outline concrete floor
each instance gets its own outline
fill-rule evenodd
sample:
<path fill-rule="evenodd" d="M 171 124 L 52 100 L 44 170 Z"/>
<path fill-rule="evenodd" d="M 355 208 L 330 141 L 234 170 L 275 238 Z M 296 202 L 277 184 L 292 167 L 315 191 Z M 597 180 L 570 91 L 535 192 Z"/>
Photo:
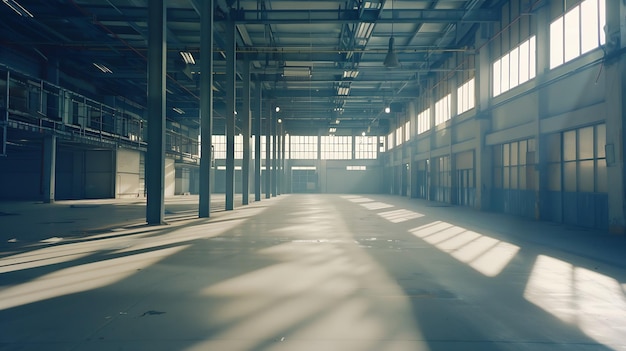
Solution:
<path fill-rule="evenodd" d="M 626 238 L 462 208 L 441 206 L 425 201 L 378 195 L 285 195 L 228 211 L 214 212 L 211 219 L 192 219 L 198 197 L 177 197 L 166 201 L 169 225 L 150 227 L 141 224 L 145 209 L 141 200 L 65 201 L 50 205 L 27 203 L 0 203 L 0 350 L 316 350 L 366 351 L 397 350 L 626 350 Z"/>

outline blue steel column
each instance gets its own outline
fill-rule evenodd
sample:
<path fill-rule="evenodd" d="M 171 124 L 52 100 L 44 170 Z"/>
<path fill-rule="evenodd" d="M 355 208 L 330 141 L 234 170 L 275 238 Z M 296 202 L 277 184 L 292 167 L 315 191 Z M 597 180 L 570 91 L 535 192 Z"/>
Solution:
<path fill-rule="evenodd" d="M 287 136 L 285 131 L 284 120 L 282 125 L 281 123 L 281 129 L 280 129 L 282 145 L 281 148 L 281 183 L 282 189 L 281 193 L 288 193 L 287 187 L 288 181 L 285 168 L 286 164 L 285 157 L 286 159 L 286 152 Z"/>
<path fill-rule="evenodd" d="M 201 131 L 201 149 L 200 172 L 199 197 L 199 217 L 204 218 L 210 217 L 211 192 L 211 174 L 213 115 L 213 93 L 212 89 L 213 83 L 213 46 L 214 42 L 213 31 L 213 0 L 206 0 L 201 2 L 201 31 L 200 72 L 201 70 L 200 87 L 201 92 L 200 101 Z"/>
<path fill-rule="evenodd" d="M 55 180 L 56 158 L 56 135 L 45 135 L 43 142 L 43 168 L 42 172 L 43 184 L 43 203 L 53 203 L 55 200 Z"/>
<path fill-rule="evenodd" d="M 282 124 L 279 122 L 276 126 L 276 141 L 277 145 L 276 160 L 277 165 L 276 174 L 276 194 L 281 196 L 282 178 L 282 132 L 281 134 L 282 128 Z M 277 118 L 277 121 L 281 119 Z"/>
<path fill-rule="evenodd" d="M 271 123 L 272 117 L 271 119 L 272 113 L 270 109 L 268 115 L 266 119 L 266 147 L 265 170 L 265 196 L 268 200 L 271 196 Z"/>
<path fill-rule="evenodd" d="M 146 215 L 148 224 L 157 225 L 163 223 L 164 215 L 164 205 L 165 129 L 165 110 L 166 56 L 167 47 L 166 42 L 166 6 L 164 0 L 154 0 L 149 2 L 148 9 L 148 28 L 149 32 L 148 43 L 148 128 L 147 134 L 148 140 L 145 174 L 147 194 L 147 204 Z"/>
<path fill-rule="evenodd" d="M 276 131 L 277 129 L 277 112 L 273 118 L 270 122 L 270 131 L 272 142 L 272 158 L 271 162 L 272 166 L 271 174 L 272 180 L 271 182 L 272 196 L 277 197 L 277 164 L 276 160 L 277 152 L 277 139 L 276 141 L 277 135 Z"/>
<path fill-rule="evenodd" d="M 262 86 L 260 81 L 258 81 L 256 87 L 257 103 L 256 107 L 255 130 L 255 201 L 261 201 L 261 147 L 262 125 Z"/>
<path fill-rule="evenodd" d="M 243 100 L 242 123 L 243 145 L 242 176 L 242 205 L 249 205 L 249 200 L 250 168 L 250 150 L 251 128 L 251 112 L 250 89 L 250 67 L 251 63 L 247 58 L 244 64 L 243 81 Z"/>
<path fill-rule="evenodd" d="M 0 121 L 0 156 L 6 156 L 7 154 L 6 146 L 7 132 L 7 126 L 9 114 L 10 92 L 10 72 L 7 68 L 6 77 L 6 88 L 4 94 L 4 103 L 3 107 L 0 103 L 1 114 Z"/>
<path fill-rule="evenodd" d="M 226 121 L 226 172 L 225 187 L 226 194 L 225 210 L 234 210 L 235 178 L 235 162 L 234 158 L 235 130 L 235 113 L 236 107 L 235 103 L 236 95 L 236 61 L 235 22 L 231 19 L 226 25 L 225 51 L 226 57 L 226 111 L 225 115 Z"/>

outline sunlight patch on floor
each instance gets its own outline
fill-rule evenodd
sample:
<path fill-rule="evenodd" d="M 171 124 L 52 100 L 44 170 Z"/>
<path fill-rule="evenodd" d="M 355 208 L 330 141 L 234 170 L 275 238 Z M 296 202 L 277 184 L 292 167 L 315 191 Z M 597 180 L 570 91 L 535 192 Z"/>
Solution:
<path fill-rule="evenodd" d="M 467 264 L 474 269 L 483 274 L 490 277 L 498 276 L 508 264 L 516 255 L 520 249 L 518 246 L 483 235 L 449 223 L 440 221 L 436 221 L 410 230 L 412 234 L 435 246 L 442 251 L 446 252 L 459 261 Z"/>
<path fill-rule="evenodd" d="M 222 301 L 211 317 L 225 326 L 218 335 L 189 347 L 187 351 L 228 347 L 230 351 L 273 350 L 285 350 L 300 349 L 302 343 L 315 344 L 324 349 L 338 349 L 349 351 L 385 350 L 389 344 L 396 343 L 401 340 L 412 346 L 404 349 L 429 350 L 411 315 L 410 301 L 400 286 L 368 256 L 346 255 L 345 240 L 327 240 L 321 241 L 297 240 L 261 249 L 257 253 L 275 263 L 214 284 L 201 291 L 200 295 Z M 385 294 L 376 293 L 383 287 Z M 389 300 L 389 293 L 396 297 Z"/>
<path fill-rule="evenodd" d="M 378 215 L 389 221 L 393 223 L 398 223 L 407 221 L 413 219 L 419 218 L 424 216 L 423 214 L 408 210 L 404 209 L 396 210 L 378 213 Z"/>
<path fill-rule="evenodd" d="M 66 295 L 94 289 L 109 285 L 124 279 L 153 264 L 190 246 L 181 244 L 181 246 L 158 250 L 116 258 L 102 260 L 97 262 L 80 265 L 60 270 L 40 277 L 32 281 L 0 290 L 0 310 L 6 309 Z"/>
<path fill-rule="evenodd" d="M 616 279 L 589 269 L 575 266 L 565 261 L 544 255 L 539 255 L 534 265 L 524 293 L 526 299 L 563 321 L 576 326 L 590 337 L 603 344 L 618 350 L 626 350 L 626 298 L 624 287 Z"/>

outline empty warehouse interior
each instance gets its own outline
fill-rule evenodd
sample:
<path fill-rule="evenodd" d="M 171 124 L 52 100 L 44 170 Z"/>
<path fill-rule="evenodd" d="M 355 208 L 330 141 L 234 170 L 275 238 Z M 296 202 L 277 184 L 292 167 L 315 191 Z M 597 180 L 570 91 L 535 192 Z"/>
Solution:
<path fill-rule="evenodd" d="M 0 350 L 433 350 L 626 350 L 626 183 L 623 128 L 626 117 L 626 3 L 612 0 L 66 0 L 5 0 L 0 9 Z"/>

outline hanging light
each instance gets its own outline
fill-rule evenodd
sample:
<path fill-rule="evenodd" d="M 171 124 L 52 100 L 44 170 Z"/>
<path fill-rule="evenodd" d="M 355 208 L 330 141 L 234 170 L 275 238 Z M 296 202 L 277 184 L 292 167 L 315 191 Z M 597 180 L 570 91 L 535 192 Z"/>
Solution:
<path fill-rule="evenodd" d="M 392 34 L 389 40 L 388 51 L 386 55 L 385 59 L 383 63 L 385 67 L 390 68 L 395 68 L 400 66 L 400 65 L 399 61 L 395 52 L 394 44 L 394 40 L 393 17 L 393 0 L 392 0 L 391 4 L 392 18 Z"/>

